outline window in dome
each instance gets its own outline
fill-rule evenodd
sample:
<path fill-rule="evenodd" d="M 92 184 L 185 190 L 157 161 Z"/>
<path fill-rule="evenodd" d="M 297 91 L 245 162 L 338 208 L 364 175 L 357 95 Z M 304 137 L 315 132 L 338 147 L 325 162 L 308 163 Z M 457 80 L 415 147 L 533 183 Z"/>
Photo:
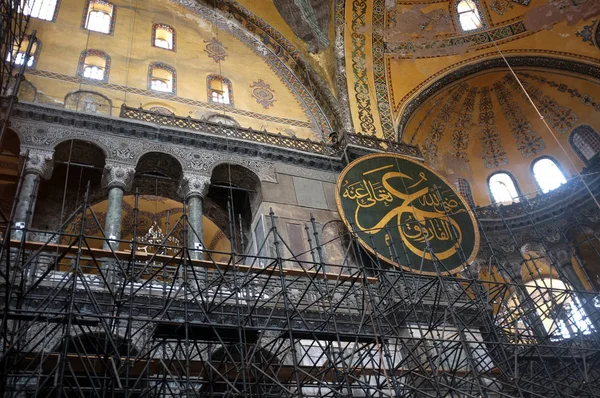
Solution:
<path fill-rule="evenodd" d="M 547 157 L 537 159 L 533 162 L 532 169 L 535 179 L 542 192 L 546 193 L 555 189 L 566 182 L 566 179 L 563 173 L 560 169 L 555 161 Z"/>
<path fill-rule="evenodd" d="M 21 42 L 21 45 L 19 46 L 15 43 L 11 52 L 7 56 L 6 61 L 10 62 L 14 60 L 14 64 L 17 66 L 21 66 L 25 61 L 27 48 L 29 44 L 30 36 L 25 36 Z M 36 39 L 31 48 L 30 54 L 27 61 L 27 67 L 32 68 L 35 66 L 39 53 L 41 46 L 41 42 Z"/>
<path fill-rule="evenodd" d="M 93 31 L 106 34 L 111 34 L 114 26 L 115 8 L 111 3 L 101 0 L 89 0 L 84 19 L 84 28 Z"/>
<path fill-rule="evenodd" d="M 474 201 L 473 201 L 471 188 L 469 183 L 466 179 L 462 178 L 458 178 L 455 182 L 455 185 L 457 189 L 462 196 L 468 203 L 471 207 L 474 207 Z"/>
<path fill-rule="evenodd" d="M 85 79 L 104 82 L 107 82 L 110 68 L 110 57 L 105 53 L 103 51 L 90 49 L 82 52 L 78 68 L 78 76 Z"/>
<path fill-rule="evenodd" d="M 153 31 L 152 42 L 153 46 L 169 50 L 175 50 L 175 32 L 173 28 L 167 25 L 163 24 L 153 24 Z"/>
<path fill-rule="evenodd" d="M 488 178 L 488 185 L 492 198 L 493 202 L 500 204 L 509 204 L 519 202 L 519 192 L 516 184 L 512 176 L 505 172 L 499 172 L 492 175 Z"/>
<path fill-rule="evenodd" d="M 549 335 L 555 339 L 565 338 L 570 338 L 575 333 L 589 334 L 595 329 L 584 311 L 581 302 L 577 297 L 570 293 L 572 289 L 559 279 L 546 277 L 547 278 L 537 278 L 525 284 L 527 291 L 533 302 L 545 328 Z"/>
<path fill-rule="evenodd" d="M 475 2 L 471 0 L 462 0 L 457 3 L 456 10 L 459 22 L 462 30 L 466 32 L 478 29 L 483 26 L 482 22 L 477 6 Z"/>
<path fill-rule="evenodd" d="M 574 129 L 569 138 L 570 145 L 584 163 L 589 164 L 592 159 L 600 152 L 600 137 L 592 127 L 587 125 L 583 125 Z"/>
<path fill-rule="evenodd" d="M 53 21 L 55 18 L 57 7 L 58 0 L 21 0 L 21 6 L 24 14 L 38 19 L 49 21 Z"/>
<path fill-rule="evenodd" d="M 157 62 L 155 63 L 151 63 L 149 67 L 148 78 L 148 88 L 151 90 L 175 94 L 176 90 L 176 73 L 175 69 L 167 64 Z"/>
<path fill-rule="evenodd" d="M 208 97 L 208 101 L 210 102 L 233 106 L 233 94 L 232 85 L 231 81 L 227 78 L 217 75 L 210 75 L 207 77 Z"/>

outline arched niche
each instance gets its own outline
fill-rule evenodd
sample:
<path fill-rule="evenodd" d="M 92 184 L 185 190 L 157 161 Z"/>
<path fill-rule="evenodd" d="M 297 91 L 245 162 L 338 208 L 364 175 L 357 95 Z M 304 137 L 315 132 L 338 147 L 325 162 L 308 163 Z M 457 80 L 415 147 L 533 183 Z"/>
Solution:
<path fill-rule="evenodd" d="M 27 80 L 22 80 L 20 84 L 19 91 L 18 95 L 19 101 L 34 102 L 36 99 L 37 92 L 37 88 L 33 84 Z M 11 78 L 6 88 L 6 95 L 9 96 L 14 94 L 15 87 L 16 83 L 16 79 Z"/>
<path fill-rule="evenodd" d="M 121 238 L 124 242 L 120 243 L 119 250 L 127 251 L 131 249 L 130 244 L 135 235 L 136 238 L 136 250 L 149 253 L 154 253 L 164 249 L 150 243 L 153 241 L 167 239 L 166 245 L 174 248 L 183 246 L 183 205 L 182 201 L 149 194 L 139 194 L 137 201 L 137 213 L 135 215 L 136 201 L 135 195 L 127 194 L 123 197 L 121 225 Z M 231 248 L 229 237 L 214 221 L 205 215 L 203 219 L 203 241 L 210 252 L 212 260 L 227 262 L 230 256 Z M 85 230 L 87 244 L 93 248 L 101 248 L 103 243 L 102 232 L 108 204 L 107 198 L 92 204 L 90 211 L 94 213 L 93 217 L 90 212 L 86 216 Z M 77 215 L 73 221 L 66 228 L 66 233 L 79 234 L 81 215 Z M 98 272 L 98 264 L 88 263 L 86 271 L 93 274 Z M 169 255 L 173 255 L 178 251 L 169 249 L 163 252 Z M 95 221 L 94 216 L 99 222 Z"/>
<path fill-rule="evenodd" d="M 262 201 L 262 196 L 260 179 L 255 173 L 244 167 L 236 164 L 219 164 L 212 169 L 211 184 L 207 197 L 215 207 L 206 209 L 210 212 L 218 212 L 225 215 L 229 214 L 227 206 L 229 202 L 232 212 L 236 247 L 239 251 L 251 241 L 250 236 L 251 232 L 250 227 L 255 216 Z M 240 238 L 240 228 L 244 232 Z"/>
<path fill-rule="evenodd" d="M 106 156 L 104 149 L 89 141 L 77 140 L 68 140 L 57 144 L 55 148 L 53 172 L 49 180 L 40 180 L 39 192 L 32 224 L 32 228 L 49 231 L 58 229 L 72 214 L 78 206 L 82 205 L 89 182 L 88 203 L 92 203 L 104 197 L 105 193 L 101 186 L 102 177 Z"/>
<path fill-rule="evenodd" d="M 168 154 L 159 152 L 149 152 L 144 154 L 139 158 L 135 169 L 136 173 L 133 182 L 133 192 L 137 191 L 143 195 L 152 195 L 171 199 L 177 201 L 181 199 L 178 193 L 179 186 L 183 173 L 183 169 L 181 163 L 174 157 Z"/>
<path fill-rule="evenodd" d="M 90 91 L 76 91 L 65 95 L 64 105 L 65 109 L 73 110 L 81 112 L 110 116 L 112 111 L 112 101 L 107 97 L 101 94 Z"/>
<path fill-rule="evenodd" d="M 240 127 L 240 124 L 236 121 L 234 117 L 227 115 L 215 113 L 204 117 L 204 120 L 208 121 L 208 122 L 220 124 L 231 127 Z"/>

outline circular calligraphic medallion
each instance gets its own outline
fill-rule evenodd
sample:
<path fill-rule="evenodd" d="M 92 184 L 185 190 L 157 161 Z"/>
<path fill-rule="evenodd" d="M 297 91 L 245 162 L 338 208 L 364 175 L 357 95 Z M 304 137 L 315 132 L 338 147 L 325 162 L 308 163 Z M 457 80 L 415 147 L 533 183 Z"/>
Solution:
<path fill-rule="evenodd" d="M 476 222 L 468 206 L 452 185 L 434 171 L 418 162 L 402 156 L 391 154 L 375 154 L 360 158 L 349 164 L 342 172 L 337 181 L 336 198 L 338 210 L 347 227 L 355 233 L 363 247 L 386 262 L 412 272 L 430 275 L 457 273 L 475 258 L 479 245 L 479 233 Z"/>

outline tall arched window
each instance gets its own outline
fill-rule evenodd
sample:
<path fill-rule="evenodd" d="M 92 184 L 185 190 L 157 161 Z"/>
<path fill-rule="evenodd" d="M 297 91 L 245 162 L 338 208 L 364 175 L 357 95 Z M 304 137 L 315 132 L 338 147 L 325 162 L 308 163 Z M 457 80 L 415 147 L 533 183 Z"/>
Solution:
<path fill-rule="evenodd" d="M 592 158 L 594 158 L 599 151 L 600 153 L 600 137 L 592 127 L 587 125 L 582 125 L 574 129 L 569 138 L 570 145 L 584 163 L 589 164 Z"/>
<path fill-rule="evenodd" d="M 210 102 L 233 106 L 233 94 L 232 85 L 231 81 L 227 78 L 217 75 L 210 75 L 207 77 L 208 99 L 209 103 Z"/>
<path fill-rule="evenodd" d="M 158 23 L 153 25 L 152 42 L 152 46 L 175 51 L 175 32 L 173 28 L 167 25 Z"/>
<path fill-rule="evenodd" d="M 79 77 L 86 79 L 98 81 L 107 82 L 110 68 L 110 57 L 104 52 L 99 50 L 91 49 L 82 52 L 81 54 L 77 73 Z"/>
<path fill-rule="evenodd" d="M 572 293 L 571 288 L 559 279 L 548 277 L 537 278 L 525 284 L 528 293 L 532 300 L 545 328 L 549 335 L 555 338 L 569 338 L 574 334 L 589 334 L 594 328 L 586 314 L 579 299 Z"/>
<path fill-rule="evenodd" d="M 462 31 L 469 31 L 478 29 L 482 27 L 482 22 L 481 15 L 478 10 L 477 4 L 472 0 L 460 0 L 457 4 L 456 9 L 458 20 L 460 24 Z"/>
<path fill-rule="evenodd" d="M 471 207 L 474 207 L 474 202 L 473 200 L 471 188 L 469 182 L 464 178 L 459 178 L 455 181 L 455 185 L 459 192 L 468 203 Z"/>
<path fill-rule="evenodd" d="M 534 161 L 532 165 L 532 170 L 536 181 L 543 193 L 546 193 L 557 188 L 562 184 L 566 183 L 566 179 L 563 173 L 558 166 L 555 161 L 547 157 L 543 157 Z"/>
<path fill-rule="evenodd" d="M 103 0 L 88 0 L 87 6 L 85 10 L 84 28 L 89 30 L 106 34 L 111 34 L 113 30 L 115 13 L 115 9 L 114 5 L 107 1 Z"/>
<path fill-rule="evenodd" d="M 12 48 L 12 51 L 8 53 L 6 61 L 10 62 L 14 59 L 14 64 L 20 66 L 25 62 L 25 57 L 27 48 L 29 44 L 30 36 L 26 35 L 21 42 L 20 47 L 15 43 Z M 35 42 L 32 45 L 28 60 L 27 61 L 27 67 L 30 68 L 34 67 L 37 61 L 41 47 L 41 42 L 36 38 Z"/>
<path fill-rule="evenodd" d="M 493 202 L 500 204 L 510 204 L 514 202 L 519 202 L 519 192 L 516 184 L 511 175 L 505 172 L 498 172 L 491 175 L 488 179 L 488 185 Z"/>
<path fill-rule="evenodd" d="M 58 0 L 21 0 L 21 5 L 23 9 L 23 14 L 28 15 L 32 17 L 48 21 L 53 21 L 55 17 L 57 6 Z"/>
<path fill-rule="evenodd" d="M 149 65 L 148 78 L 148 87 L 150 90 L 176 94 L 176 72 L 174 68 L 166 64 L 159 62 L 154 62 Z"/>

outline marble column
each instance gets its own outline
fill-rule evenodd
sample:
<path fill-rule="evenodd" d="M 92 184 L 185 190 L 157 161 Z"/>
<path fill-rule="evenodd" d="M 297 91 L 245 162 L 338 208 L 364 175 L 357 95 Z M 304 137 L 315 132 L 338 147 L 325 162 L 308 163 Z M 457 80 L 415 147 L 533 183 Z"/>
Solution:
<path fill-rule="evenodd" d="M 121 233 L 121 225 L 123 198 L 124 192 L 130 189 L 135 173 L 135 168 L 130 165 L 115 163 L 107 160 L 104 170 L 102 181 L 102 186 L 108 189 L 108 200 L 105 224 L 104 232 L 105 236 L 108 240 L 104 240 L 103 248 L 108 250 L 112 247 L 113 250 L 118 250 Z"/>
<path fill-rule="evenodd" d="M 203 251 L 204 247 L 203 238 L 203 202 L 210 185 L 210 177 L 208 176 L 193 174 L 184 174 L 179 189 L 180 193 L 188 203 L 188 228 L 187 243 L 191 259 L 204 259 Z"/>
<path fill-rule="evenodd" d="M 31 226 L 39 185 L 41 178 L 47 179 L 51 176 L 53 168 L 53 150 L 45 150 L 30 148 L 24 148 L 21 153 L 22 156 L 28 155 L 25 161 L 24 179 L 23 178 L 13 219 L 13 230 L 10 237 L 15 240 L 20 240 L 23 236 L 23 229 L 28 228 Z"/>

